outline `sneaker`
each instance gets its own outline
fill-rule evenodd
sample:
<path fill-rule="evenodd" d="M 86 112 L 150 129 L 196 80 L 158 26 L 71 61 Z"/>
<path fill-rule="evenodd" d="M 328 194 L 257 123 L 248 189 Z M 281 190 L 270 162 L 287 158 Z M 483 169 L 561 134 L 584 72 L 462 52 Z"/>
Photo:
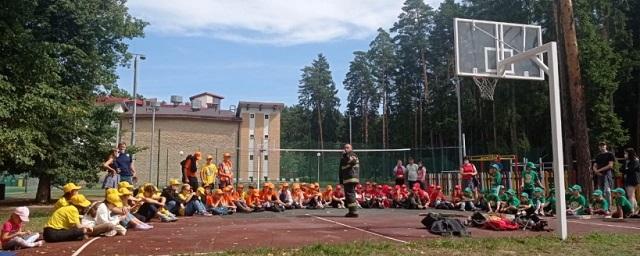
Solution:
<path fill-rule="evenodd" d="M 169 217 L 162 215 L 161 217 L 160 215 L 161 222 L 166 223 L 171 222 L 171 219 Z"/>
<path fill-rule="evenodd" d="M 117 231 L 116 230 L 112 230 L 103 234 L 105 235 L 103 236 L 108 237 L 112 237 L 116 235 L 117 235 Z"/>
<path fill-rule="evenodd" d="M 346 214 L 345 217 L 348 218 L 357 218 L 360 216 L 356 213 L 354 212 L 350 212 Z"/>
<path fill-rule="evenodd" d="M 145 223 L 143 223 L 141 224 L 136 226 L 134 229 L 140 231 L 144 231 L 148 230 L 153 229 L 153 226 L 149 225 Z"/>

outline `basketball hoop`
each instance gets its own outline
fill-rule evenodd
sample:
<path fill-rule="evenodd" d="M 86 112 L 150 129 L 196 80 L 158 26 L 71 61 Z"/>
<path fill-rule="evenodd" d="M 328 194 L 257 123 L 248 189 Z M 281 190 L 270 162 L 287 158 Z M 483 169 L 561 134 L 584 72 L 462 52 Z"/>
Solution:
<path fill-rule="evenodd" d="M 494 92 L 499 78 L 483 77 L 474 76 L 472 77 L 474 82 L 478 87 L 480 91 L 480 96 L 484 99 L 493 101 L 494 99 Z"/>

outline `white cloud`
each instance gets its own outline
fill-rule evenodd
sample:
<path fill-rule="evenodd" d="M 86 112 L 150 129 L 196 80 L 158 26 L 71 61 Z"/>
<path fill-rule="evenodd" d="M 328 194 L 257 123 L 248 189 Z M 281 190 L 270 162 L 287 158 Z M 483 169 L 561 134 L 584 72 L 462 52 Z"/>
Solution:
<path fill-rule="evenodd" d="M 322 42 L 339 39 L 358 39 L 373 35 L 378 27 L 389 28 L 397 18 L 404 1 L 400 0 L 181 0 L 131 0 L 127 3 L 132 14 L 151 23 L 149 30 L 155 33 L 184 36 L 204 36 L 239 42 L 260 43 L 283 45 Z M 427 0 L 435 9 L 441 0 Z"/>

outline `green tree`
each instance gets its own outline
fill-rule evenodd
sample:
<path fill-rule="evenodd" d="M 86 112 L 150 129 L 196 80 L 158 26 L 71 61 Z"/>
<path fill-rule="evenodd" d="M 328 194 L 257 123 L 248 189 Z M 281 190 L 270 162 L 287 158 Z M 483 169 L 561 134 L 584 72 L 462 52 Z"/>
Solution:
<path fill-rule="evenodd" d="M 389 141 L 388 131 L 389 119 L 389 96 L 394 85 L 394 76 L 396 72 L 396 68 L 397 60 L 395 54 L 395 46 L 390 35 L 383 28 L 378 28 L 378 33 L 374 40 L 369 45 L 370 48 L 367 53 L 369 61 L 371 65 L 370 69 L 378 92 L 381 97 L 382 107 L 381 123 L 382 145 L 383 148 L 387 148 Z"/>
<path fill-rule="evenodd" d="M 75 1 L 71 0 L 41 1 L 3 1 L 0 5 L 0 15 L 4 22 L 0 23 L 0 120 L 0 168 L 15 173 L 26 173 L 40 179 L 36 199 L 39 203 L 49 201 L 51 185 L 59 185 L 69 181 L 85 180 L 89 182 L 96 181 L 99 165 L 108 152 L 109 144 L 115 133 L 110 123 L 116 118 L 109 107 L 95 107 L 96 85 L 114 85 L 117 78 L 115 72 L 116 66 L 125 62 L 128 58 L 126 40 L 142 36 L 145 23 L 129 15 L 124 1 L 109 1 L 95 0 Z"/>
<path fill-rule="evenodd" d="M 393 38 L 396 45 L 396 54 L 399 61 L 395 92 L 392 107 L 393 114 L 396 119 L 393 126 L 393 133 L 398 135 L 395 139 L 400 145 L 417 147 L 423 143 L 423 106 L 429 103 L 428 95 L 430 95 L 428 73 L 430 68 L 427 58 L 429 54 L 428 40 L 432 27 L 434 13 L 431 7 L 420 0 L 407 0 L 402 7 L 402 11 L 391 30 L 395 34 Z"/>
<path fill-rule="evenodd" d="M 315 119 L 315 125 L 312 126 L 314 133 L 318 135 L 318 140 L 320 149 L 324 149 L 324 143 L 326 138 L 330 141 L 337 139 L 337 130 L 340 120 L 340 114 L 338 110 L 339 104 L 339 98 L 336 97 L 337 91 L 335 84 L 332 77 L 328 61 L 324 55 L 319 54 L 317 59 L 313 61 L 311 66 L 307 66 L 302 69 L 303 73 L 299 85 L 299 104 L 312 113 Z"/>
<path fill-rule="evenodd" d="M 362 131 L 361 138 L 363 143 L 368 144 L 369 142 L 369 128 L 371 121 L 375 119 L 379 105 L 379 97 L 370 68 L 370 64 L 368 62 L 366 53 L 361 51 L 356 51 L 354 54 L 354 59 L 350 64 L 349 70 L 343 83 L 345 89 L 349 92 L 347 102 L 347 110 L 360 121 L 360 127 Z"/>

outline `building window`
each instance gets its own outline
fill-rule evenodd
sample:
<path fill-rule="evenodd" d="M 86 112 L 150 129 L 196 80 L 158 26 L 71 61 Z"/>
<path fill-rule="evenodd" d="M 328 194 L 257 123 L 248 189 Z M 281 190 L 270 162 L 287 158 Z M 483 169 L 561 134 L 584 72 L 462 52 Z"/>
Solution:
<path fill-rule="evenodd" d="M 265 161 L 268 161 L 268 155 L 265 155 L 264 158 Z"/>
<path fill-rule="evenodd" d="M 269 119 L 269 115 L 267 114 L 265 114 L 264 119 Z"/>
<path fill-rule="evenodd" d="M 253 140 L 255 136 L 252 134 L 250 136 L 251 141 L 252 140 Z"/>
<path fill-rule="evenodd" d="M 254 159 L 254 155 L 250 155 L 249 158 L 250 161 L 253 161 Z"/>
<path fill-rule="evenodd" d="M 253 114 L 250 114 L 250 118 L 252 119 L 255 118 L 255 114 L 251 113 Z"/>
<path fill-rule="evenodd" d="M 269 135 L 264 135 L 264 138 L 267 139 L 269 138 Z"/>

